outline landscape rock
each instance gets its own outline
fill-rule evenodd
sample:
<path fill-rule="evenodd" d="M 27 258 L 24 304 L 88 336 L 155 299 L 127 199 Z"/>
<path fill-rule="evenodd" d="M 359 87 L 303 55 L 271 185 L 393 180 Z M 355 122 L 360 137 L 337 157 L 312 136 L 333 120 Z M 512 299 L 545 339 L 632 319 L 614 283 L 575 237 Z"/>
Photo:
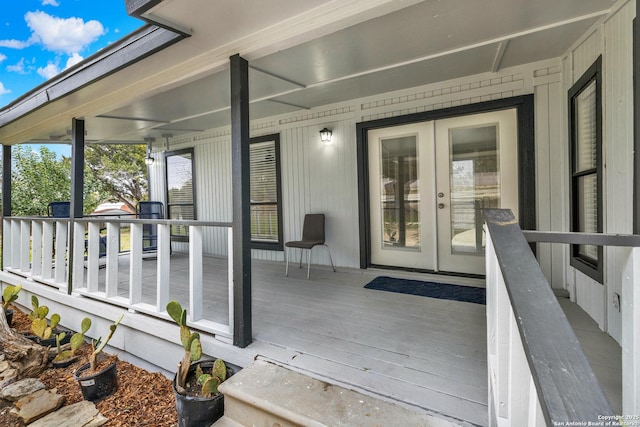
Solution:
<path fill-rule="evenodd" d="M 64 396 L 56 394 L 54 390 L 45 390 L 43 389 L 26 396 L 15 402 L 15 408 L 11 409 L 11 414 L 22 419 L 25 424 L 29 424 L 38 419 L 60 408 L 63 404 L 65 399 Z"/>
<path fill-rule="evenodd" d="M 0 391 L 0 396 L 4 399 L 12 401 L 16 401 L 21 398 L 37 391 L 45 388 L 45 386 L 40 380 L 33 378 L 27 378 L 16 382 L 5 387 Z"/>
<path fill-rule="evenodd" d="M 66 406 L 30 424 L 30 427 L 97 427 L 106 423 L 109 420 L 99 413 L 97 409 L 93 403 L 88 401 L 82 401 L 72 405 Z"/>

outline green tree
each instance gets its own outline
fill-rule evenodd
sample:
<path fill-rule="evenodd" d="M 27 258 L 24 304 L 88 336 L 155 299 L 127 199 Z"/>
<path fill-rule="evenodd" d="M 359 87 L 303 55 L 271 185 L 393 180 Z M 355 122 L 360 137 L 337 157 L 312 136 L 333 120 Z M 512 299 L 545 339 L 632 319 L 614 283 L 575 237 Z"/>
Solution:
<path fill-rule="evenodd" d="M 120 144 L 102 145 L 92 144 L 85 147 L 85 168 L 86 172 L 85 179 L 85 189 L 92 186 L 95 191 L 109 198 L 101 201 L 112 201 L 123 202 L 134 210 L 138 201 L 146 200 L 148 196 L 148 183 L 146 173 L 146 165 L 144 160 L 146 156 L 146 145 L 136 145 Z"/>
<path fill-rule="evenodd" d="M 70 200 L 70 161 L 58 160 L 56 154 L 42 145 L 37 152 L 30 146 L 20 145 L 12 147 L 12 214 L 16 216 L 45 215 L 49 201 Z"/>

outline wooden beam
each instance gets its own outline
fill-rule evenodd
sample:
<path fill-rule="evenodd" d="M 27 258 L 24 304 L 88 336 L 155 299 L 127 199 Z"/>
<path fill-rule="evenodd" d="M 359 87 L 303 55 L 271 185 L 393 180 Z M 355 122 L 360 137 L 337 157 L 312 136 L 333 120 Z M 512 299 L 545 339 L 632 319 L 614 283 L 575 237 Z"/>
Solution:
<path fill-rule="evenodd" d="M 3 145 L 2 158 L 2 215 L 3 219 L 11 216 L 11 146 L 7 145 Z M 6 241 L 10 241 L 10 239 L 2 239 L 2 246 L 0 250 L 0 253 L 5 254 L 4 246 Z M 6 255 L 0 261 L 0 270 L 4 268 L 4 263 L 7 258 Z M 5 229 L 4 232 L 9 231 Z"/>
<path fill-rule="evenodd" d="M 234 320 L 233 345 L 243 348 L 252 343 L 251 270 L 250 207 L 249 152 L 250 139 L 249 134 L 249 105 L 248 62 L 237 54 L 230 57 L 231 98 L 232 184 L 233 212 L 233 276 Z"/>
<path fill-rule="evenodd" d="M 71 146 L 72 150 L 71 163 L 71 187 L 69 229 L 69 242 L 71 242 L 68 249 L 69 253 L 68 257 L 69 267 L 69 271 L 67 292 L 70 296 L 73 288 L 73 281 L 74 241 L 75 232 L 74 227 L 74 219 L 83 217 L 83 198 L 84 176 L 84 159 L 85 137 L 85 124 L 83 119 L 74 118 L 72 121 L 72 135 Z"/>

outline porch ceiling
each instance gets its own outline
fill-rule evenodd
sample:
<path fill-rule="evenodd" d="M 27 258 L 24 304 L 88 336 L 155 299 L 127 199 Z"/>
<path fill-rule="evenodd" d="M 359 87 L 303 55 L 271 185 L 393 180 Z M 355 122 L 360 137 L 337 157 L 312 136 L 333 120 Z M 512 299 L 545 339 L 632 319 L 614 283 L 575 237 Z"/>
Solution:
<path fill-rule="evenodd" d="M 0 128 L 0 139 L 5 143 L 66 141 L 72 116 L 85 116 L 88 141 L 143 142 L 145 137 L 161 138 L 166 133 L 178 135 L 229 124 L 229 76 L 225 58 L 237 51 L 250 62 L 251 119 L 256 119 L 451 79 L 561 56 L 569 47 L 612 7 L 614 0 L 494 0 L 482 2 L 469 0 L 350 0 L 275 0 L 268 2 L 245 0 L 192 0 L 186 4 L 177 0 L 164 0 L 148 12 L 146 17 L 190 32 L 192 36 L 130 67 L 48 105 L 45 112 L 33 113 Z M 149 68 L 157 72 L 149 83 L 124 96 L 113 96 L 113 86 L 129 71 L 130 86 L 135 87 L 135 72 L 149 80 Z"/>

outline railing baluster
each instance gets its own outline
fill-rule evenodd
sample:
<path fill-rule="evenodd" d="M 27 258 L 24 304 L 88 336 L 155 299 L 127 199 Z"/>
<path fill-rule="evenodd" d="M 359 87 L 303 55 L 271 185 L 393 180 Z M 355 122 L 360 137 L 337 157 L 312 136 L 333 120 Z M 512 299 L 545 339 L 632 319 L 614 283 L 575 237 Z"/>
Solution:
<path fill-rule="evenodd" d="M 52 278 L 53 268 L 53 237 L 54 223 L 51 221 L 43 221 L 43 230 L 42 253 L 42 279 L 47 280 Z"/>
<path fill-rule="evenodd" d="M 22 220 L 20 226 L 20 270 L 24 272 L 30 272 L 30 252 L 31 232 L 30 221 Z"/>
<path fill-rule="evenodd" d="M 142 272 L 143 240 L 143 225 L 139 223 L 130 224 L 130 264 L 129 287 L 129 303 L 133 305 L 142 302 Z"/>
<path fill-rule="evenodd" d="M 156 308 L 157 312 L 162 312 L 166 310 L 166 306 L 169 301 L 170 295 L 170 244 L 170 226 L 161 224 L 157 226 L 158 238 L 157 276 L 157 287 Z"/>
<path fill-rule="evenodd" d="M 98 292 L 99 263 L 99 248 L 100 230 L 99 223 L 95 222 L 90 222 L 88 225 L 87 259 L 87 281 L 86 286 L 88 292 Z"/>
<path fill-rule="evenodd" d="M 105 292 L 107 298 L 118 296 L 118 265 L 119 245 L 120 223 L 107 222 L 107 229 L 106 262 L 106 287 Z"/>
<path fill-rule="evenodd" d="M 85 247 L 84 242 L 85 224 L 74 222 L 74 242 L 72 242 L 73 246 L 73 269 L 72 273 L 73 281 L 72 288 L 76 287 L 80 288 L 84 286 L 84 257 Z M 67 282 L 67 291 L 69 286 Z"/>
<path fill-rule="evenodd" d="M 203 311 L 203 274 L 202 257 L 203 239 L 201 227 L 189 226 L 189 269 L 190 273 L 189 288 L 189 301 L 191 317 L 190 320 L 195 321 L 202 319 Z"/>
<path fill-rule="evenodd" d="M 12 242 L 13 244 L 12 234 L 13 236 L 12 228 L 13 222 L 9 219 L 4 219 L 3 222 L 3 260 L 3 270 L 12 266 L 12 257 L 13 249 Z"/>
<path fill-rule="evenodd" d="M 67 271 L 66 258 L 68 235 L 68 220 L 58 220 L 56 223 L 55 250 L 55 276 L 54 281 L 59 284 L 67 282 Z"/>
<path fill-rule="evenodd" d="M 32 276 L 40 276 L 42 273 L 42 243 L 43 225 L 42 221 L 33 221 L 32 226 L 32 259 L 31 272 Z"/>

